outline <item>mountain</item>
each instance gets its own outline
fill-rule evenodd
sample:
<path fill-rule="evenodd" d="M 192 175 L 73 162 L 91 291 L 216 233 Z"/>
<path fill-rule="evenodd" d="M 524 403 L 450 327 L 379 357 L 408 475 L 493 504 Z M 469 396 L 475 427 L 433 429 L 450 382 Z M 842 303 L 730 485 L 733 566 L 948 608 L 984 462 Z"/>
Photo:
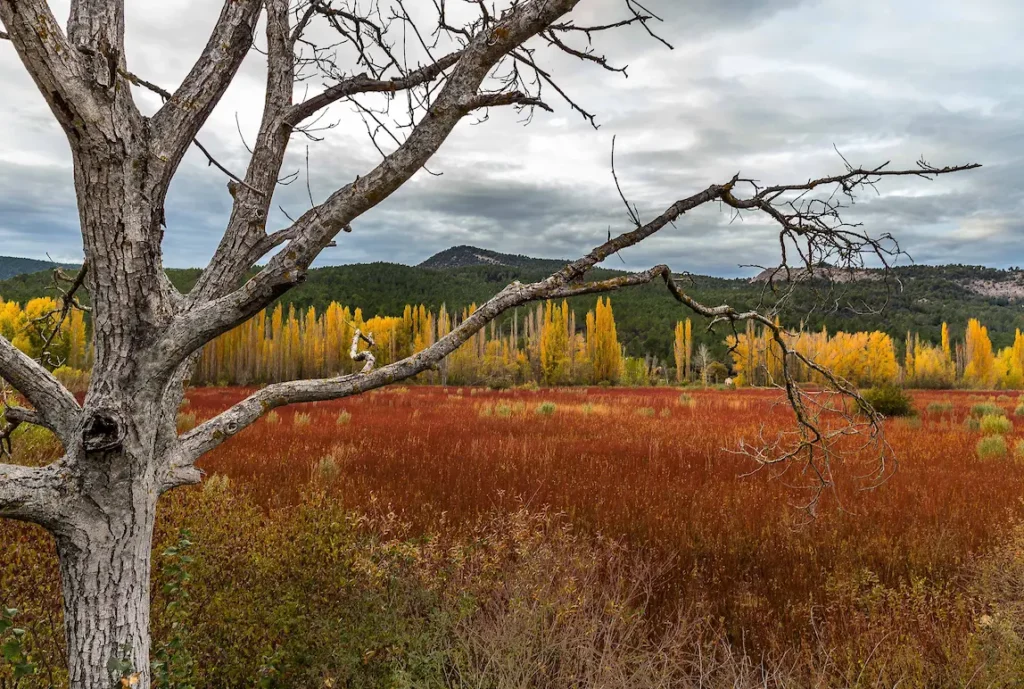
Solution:
<path fill-rule="evenodd" d="M 35 273 L 41 271 L 49 270 L 55 267 L 74 268 L 79 267 L 75 264 L 65 264 L 39 260 L 15 257 L 0 256 L 0 280 L 6 280 L 21 275 Z"/>
<path fill-rule="evenodd" d="M 995 347 L 1012 345 L 1016 328 L 1024 329 L 1024 271 L 1000 270 L 976 266 L 950 265 L 945 266 L 908 266 L 894 269 L 886 281 L 881 271 L 859 270 L 854 279 L 838 284 L 841 298 L 832 310 L 814 308 L 823 282 L 804 278 L 781 310 L 781 319 L 788 327 L 835 331 L 882 330 L 901 342 L 908 330 L 937 343 L 943 320 L 949 323 L 953 337 L 961 340 L 968 318 L 978 318 L 986 326 Z M 361 310 L 366 314 L 400 315 L 406 304 L 424 305 L 435 310 L 443 304 L 452 312 L 459 312 L 473 303 L 481 304 L 512 281 L 530 282 L 542 279 L 561 266 L 565 261 L 514 256 L 470 247 L 455 247 L 429 259 L 418 267 L 381 262 L 310 269 L 306 282 L 281 297 L 285 307 L 324 309 L 333 300 Z M 706 343 L 720 361 L 726 354 L 723 340 L 730 330 L 722 324 L 713 332 L 706 332 L 708 321 L 694 316 L 672 298 L 661 282 L 615 292 L 612 297 L 619 338 L 631 355 L 653 354 L 670 359 L 675 321 L 692 317 L 696 343 Z M 773 297 L 764 282 L 691 275 L 685 287 L 690 296 L 708 305 L 729 304 L 742 311 L 756 307 L 760 299 Z M 40 272 L 0 281 L 0 297 L 20 302 L 52 292 L 49 273 Z M 170 269 L 167 274 L 178 289 L 187 293 L 199 278 L 199 269 Z M 570 299 L 578 323 L 583 323 L 586 311 L 593 308 L 597 296 Z M 592 279 L 605 279 L 622 273 L 616 270 L 594 269 Z M 505 318 L 522 317 L 527 307 L 521 307 L 516 314 L 507 314 Z M 864 307 L 884 304 L 879 312 Z"/>
<path fill-rule="evenodd" d="M 501 266 L 518 268 L 547 270 L 552 273 L 566 264 L 569 260 L 539 259 L 521 255 L 506 254 L 466 245 L 460 245 L 438 252 L 416 267 L 438 270 L 447 270 L 477 266 Z"/>

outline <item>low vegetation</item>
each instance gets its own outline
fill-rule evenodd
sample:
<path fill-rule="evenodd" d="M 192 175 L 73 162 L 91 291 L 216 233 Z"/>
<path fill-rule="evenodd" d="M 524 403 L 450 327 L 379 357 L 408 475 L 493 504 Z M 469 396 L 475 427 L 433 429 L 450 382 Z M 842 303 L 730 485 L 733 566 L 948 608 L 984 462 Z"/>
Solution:
<path fill-rule="evenodd" d="M 914 393 L 914 404 L 929 411 L 912 424 L 890 421 L 887 436 L 900 458 L 900 472 L 872 491 L 863 491 L 847 473 L 824 500 L 816 520 L 792 506 L 802 498 L 787 484 L 721 448 L 790 422 L 775 392 L 588 389 L 495 391 L 415 387 L 388 389 L 351 400 L 281 410 L 215 451 L 203 464 L 208 476 L 203 486 L 173 492 L 160 515 L 154 588 L 155 657 L 162 686 L 271 687 L 638 687 L 909 687 L 1013 685 L 1024 654 L 1014 636 L 1022 604 L 1013 578 L 1024 569 L 1017 526 L 1024 514 L 1018 495 L 1024 464 L 1017 461 L 1024 440 L 1014 429 L 982 437 L 963 426 L 979 399 L 965 392 Z M 35 528 L 5 521 L 1 524 L 0 603 L 18 609 L 20 689 L 63 685 L 63 638 L 52 541 Z M 200 422 L 245 393 L 234 389 L 193 390 L 186 412 Z M 18 430 L 18 462 L 43 463 L 57 451 L 44 431 Z M 0 669 L 0 682 L 13 682 L 13 665 Z M 546 405 L 558 421 L 536 412 Z"/>
<path fill-rule="evenodd" d="M 877 411 L 885 417 L 898 417 L 911 416 L 916 413 L 913 405 L 913 401 L 909 394 L 900 387 L 891 383 L 864 391 L 863 398 Z"/>

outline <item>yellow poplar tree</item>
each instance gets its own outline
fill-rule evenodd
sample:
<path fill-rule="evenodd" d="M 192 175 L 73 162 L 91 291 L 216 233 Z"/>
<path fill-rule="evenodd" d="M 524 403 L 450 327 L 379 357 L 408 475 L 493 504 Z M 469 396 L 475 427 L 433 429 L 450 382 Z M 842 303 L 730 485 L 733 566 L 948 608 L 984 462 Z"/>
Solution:
<path fill-rule="evenodd" d="M 675 330 L 675 336 L 673 346 L 673 351 L 676 368 L 676 378 L 677 382 L 682 382 L 689 379 L 689 373 L 690 361 L 692 354 L 692 325 L 689 318 L 685 322 L 681 321 L 677 322 Z"/>
<path fill-rule="evenodd" d="M 969 319 L 965 338 L 966 358 L 966 365 L 964 371 L 964 380 L 969 386 L 977 388 L 992 388 L 996 381 L 997 374 L 995 366 L 995 358 L 987 329 L 976 319 Z"/>
<path fill-rule="evenodd" d="M 622 366 L 622 360 L 621 347 L 619 343 L 610 299 L 598 298 L 595 310 L 595 328 L 592 346 L 592 361 L 594 381 L 614 383 L 618 381 Z"/>
<path fill-rule="evenodd" d="M 564 383 L 569 360 L 567 324 L 562 306 L 554 305 L 549 300 L 545 305 L 543 326 L 541 330 L 540 341 L 541 370 L 544 382 L 550 385 Z"/>

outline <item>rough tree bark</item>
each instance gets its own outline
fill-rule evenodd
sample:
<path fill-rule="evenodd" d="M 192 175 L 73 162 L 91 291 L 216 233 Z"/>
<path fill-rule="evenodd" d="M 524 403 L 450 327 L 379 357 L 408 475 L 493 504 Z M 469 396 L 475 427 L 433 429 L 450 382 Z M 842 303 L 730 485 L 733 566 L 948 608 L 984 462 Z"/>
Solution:
<path fill-rule="evenodd" d="M 684 294 L 666 265 L 599 282 L 586 282 L 587 272 L 610 255 L 644 240 L 698 206 L 717 200 L 737 212 L 764 212 L 778 222 L 781 244 L 800 243 L 800 259 L 808 268 L 831 255 L 887 254 L 885 243 L 837 220 L 840 204 L 828 197 L 817 206 L 789 202 L 819 188 L 839 189 L 839 199 L 888 175 L 936 175 L 969 168 L 847 169 L 834 177 L 798 184 L 764 188 L 736 177 L 681 199 L 646 224 L 631 210 L 634 226 L 538 283 L 509 285 L 434 346 L 382 369 L 353 342 L 353 357 L 366 362 L 361 373 L 325 380 L 299 381 L 269 386 L 179 438 L 174 424 L 195 353 L 207 342 L 247 319 L 302 280 L 309 265 L 337 234 L 397 190 L 429 161 L 461 119 L 486 107 L 548 108 L 538 88 L 548 86 L 585 118 L 593 117 L 570 99 L 541 66 L 535 42 L 614 71 L 606 59 L 571 41 L 633 26 L 648 29 L 655 17 L 630 0 L 603 26 L 578 27 L 567 15 L 583 0 L 530 0 L 510 3 L 498 17 L 478 2 L 479 15 L 455 27 L 439 1 L 437 28 L 450 44 L 447 53 L 412 68 L 396 57 L 389 29 L 365 3 L 305 0 L 226 0 L 204 51 L 176 92 L 166 92 L 130 72 L 124 57 L 124 0 L 73 0 L 65 32 L 44 0 L 0 0 L 1 39 L 10 41 L 67 136 L 71 151 L 92 310 L 95 362 L 89 389 L 81 405 L 47 370 L 0 337 L 0 374 L 33 408 L 7 408 L 6 427 L 29 422 L 51 429 L 63 445 L 64 457 L 42 469 L 0 463 L 0 516 L 40 524 L 54 535 L 60 560 L 71 687 L 89 689 L 112 686 L 111 660 L 131 668 L 140 689 L 149 687 L 149 595 L 153 525 L 160 494 L 202 479 L 195 460 L 279 405 L 352 395 L 413 376 L 432 367 L 504 311 L 530 301 L 609 291 L 662 278 L 684 306 L 726 322 L 754 318 L 775 329 L 765 314 L 699 305 Z M 162 264 L 164 200 L 177 167 L 249 52 L 260 17 L 265 17 L 267 72 L 263 119 L 246 173 L 232 182 L 234 205 L 221 243 L 194 290 L 183 296 L 168 282 Z M 368 94 L 404 94 L 413 128 L 377 167 L 340 188 L 287 227 L 268 234 L 266 222 L 289 142 L 325 107 Z M 352 72 L 337 71 L 336 62 L 300 56 L 295 47 L 316 21 L 340 33 L 353 58 Z M 806 402 L 787 379 L 786 386 L 803 430 L 799 443 L 779 457 L 792 459 L 827 440 L 806 413 Z M 325 68 L 332 85 L 301 103 L 292 99 L 299 70 Z M 166 103 L 150 117 L 140 113 L 130 86 L 161 92 Z M 392 0 L 394 23 L 413 25 L 401 0 Z M 263 269 L 239 286 L 249 269 L 279 246 Z M 422 42 L 424 55 L 440 49 Z M 856 395 L 833 378 L 836 388 Z M 744 183 L 750 195 L 736 196 Z"/>

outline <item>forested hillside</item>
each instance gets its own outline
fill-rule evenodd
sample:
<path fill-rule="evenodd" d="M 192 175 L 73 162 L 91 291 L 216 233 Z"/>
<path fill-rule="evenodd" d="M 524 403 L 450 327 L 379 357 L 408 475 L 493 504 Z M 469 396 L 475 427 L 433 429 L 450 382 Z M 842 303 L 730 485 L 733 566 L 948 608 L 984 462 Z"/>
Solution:
<path fill-rule="evenodd" d="M 44 271 L 57 266 L 68 268 L 77 268 L 77 266 L 70 264 L 60 264 L 56 262 L 16 257 L 0 256 L 0 280 L 4 280 L 21 275 Z"/>
<path fill-rule="evenodd" d="M 1022 273 L 973 266 L 954 265 L 941 267 L 913 266 L 895 269 L 887 285 L 875 271 L 863 271 L 856 280 L 839 285 L 839 303 L 831 310 L 813 307 L 821 290 L 803 285 L 782 311 L 782 320 L 788 327 L 817 330 L 824 326 L 830 331 L 883 331 L 900 342 L 910 330 L 929 342 L 939 342 L 942 321 L 949 322 L 954 339 L 963 339 L 963 329 L 970 318 L 977 318 L 988 327 L 993 346 L 1000 348 L 1012 345 L 1016 328 L 1024 328 L 1024 293 Z M 282 303 L 303 309 L 313 306 L 321 313 L 334 301 L 371 315 L 401 315 L 406 305 L 423 305 L 434 311 L 444 304 L 451 313 L 484 301 L 513 280 L 531 281 L 546 277 L 559 262 L 496 253 L 468 247 L 455 247 L 427 261 L 426 265 L 459 265 L 437 268 L 381 263 L 328 267 L 310 270 L 306 283 L 285 295 Z M 661 283 L 621 291 L 612 295 L 619 338 L 630 355 L 654 354 L 666 360 L 672 357 L 673 328 L 680 318 L 693 317 L 671 297 Z M 765 284 L 749 280 L 693 276 L 690 294 L 707 304 L 729 303 L 740 309 L 753 307 L 765 292 Z M 0 298 L 24 303 L 32 297 L 53 294 L 49 272 L 42 272 L 0 281 Z M 718 358 L 724 354 L 724 330 L 714 334 L 705 333 L 706 321 L 694 317 L 694 341 L 707 343 Z M 187 291 L 195 283 L 200 271 L 171 269 L 167 273 L 178 288 Z M 579 324 L 588 310 L 595 308 L 596 296 L 569 300 Z M 596 270 L 594 278 L 613 276 L 620 271 Z M 476 253 L 484 265 L 465 265 Z M 881 307 L 881 312 L 872 312 L 864 306 Z"/>

